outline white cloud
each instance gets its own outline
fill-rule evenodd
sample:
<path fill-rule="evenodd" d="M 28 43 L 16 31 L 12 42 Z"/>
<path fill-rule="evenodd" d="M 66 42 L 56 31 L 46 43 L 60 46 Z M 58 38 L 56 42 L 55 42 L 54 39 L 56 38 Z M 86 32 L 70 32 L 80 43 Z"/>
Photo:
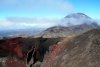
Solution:
<path fill-rule="evenodd" d="M 71 11 L 73 9 L 73 5 L 67 0 L 66 1 L 64 0 L 0 0 L 0 4 L 4 4 L 3 7 L 6 3 L 6 5 L 11 5 L 11 7 L 12 7 L 18 11 L 19 9 L 19 11 L 22 10 L 33 11 L 34 13 L 35 9 L 37 12 L 38 10 L 43 11 L 51 10 L 52 11 L 65 12 L 67 13 L 67 11 Z"/>
<path fill-rule="evenodd" d="M 5 20 L 7 19 L 3 20 L 0 20 L 0 29 L 19 29 L 32 28 L 32 27 L 35 28 L 49 28 L 49 27 L 57 25 L 56 21 L 57 22 L 56 20 L 42 19 L 36 19 L 34 20 L 33 18 L 33 21 L 31 17 L 31 21 L 29 18 L 27 18 L 25 20 L 21 18 L 22 19 L 18 19 L 17 17 L 17 22 L 15 17 L 15 21 L 13 17 L 11 21 L 11 17 L 10 20 Z M 26 20 L 27 20 L 27 21 L 26 22 Z"/>
<path fill-rule="evenodd" d="M 63 14 L 61 13 L 65 14 L 73 9 L 73 5 L 67 0 L 66 1 L 64 0 L 0 0 L 0 6 L 4 7 L 3 6 L 6 8 L 2 8 L 6 10 L 6 9 L 8 10 L 9 8 L 9 10 L 8 14 L 10 11 L 15 13 L 14 15 L 17 15 L 18 13 L 22 14 L 19 12 L 27 12 L 27 14 L 31 13 L 32 11 L 34 17 L 35 12 L 42 14 L 43 12 L 43 14 L 47 13 L 49 17 L 50 14 L 52 18 L 53 13 L 54 14 L 56 15 L 59 14 Z M 3 28 L 1 29 L 6 28 L 10 29 L 15 28 L 19 28 L 32 27 L 36 27 L 45 28 L 50 27 L 58 24 L 56 23 L 60 21 L 58 20 L 53 20 L 45 19 L 41 19 L 37 18 L 39 19 L 34 18 L 17 18 L 19 17 L 15 18 L 12 17 L 4 20 L 0 20 L 0 29 Z M 18 16 L 20 17 L 22 15 Z M 14 11 L 15 9 L 15 12 Z"/>
<path fill-rule="evenodd" d="M 67 1 L 69 0 L 64 1 L 66 0 L 37 0 L 37 6 L 45 5 L 44 6 L 46 5 L 48 7 L 57 9 L 66 10 L 67 9 L 68 10 L 73 8 L 72 4 L 69 2 Z"/>

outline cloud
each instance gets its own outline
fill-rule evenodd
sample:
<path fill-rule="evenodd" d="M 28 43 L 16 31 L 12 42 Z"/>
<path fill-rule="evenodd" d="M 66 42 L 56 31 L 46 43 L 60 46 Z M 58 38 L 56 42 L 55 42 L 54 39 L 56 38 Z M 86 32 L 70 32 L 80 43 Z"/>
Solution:
<path fill-rule="evenodd" d="M 33 18 L 34 19 L 30 18 L 9 18 L 7 19 L 0 20 L 0 30 L 3 29 L 9 29 L 7 30 L 12 29 L 20 29 L 33 28 L 31 27 L 36 28 L 38 29 L 39 28 L 46 29 L 44 28 L 49 28 L 49 27 L 57 25 L 56 21 L 57 23 L 57 20 L 41 19 L 37 19 Z"/>
<path fill-rule="evenodd" d="M 67 0 L 0 0 L 0 10 L 6 13 L 7 15 L 5 16 L 8 16 L 7 18 L 4 19 L 6 20 L 0 20 L 0 29 L 3 28 L 1 29 L 5 28 L 8 29 L 6 28 L 11 29 L 15 28 L 17 29 L 21 28 L 34 27 L 43 28 L 47 28 L 58 24 L 59 23 L 56 23 L 60 21 L 56 20 L 42 19 L 38 18 L 39 15 L 41 17 L 43 15 L 47 17 L 48 16 L 52 16 L 50 17 L 57 16 L 60 14 L 64 14 L 65 15 L 66 13 L 71 11 L 72 9 L 73 11 L 73 5 Z M 36 16 L 38 17 L 36 18 L 27 18 L 30 16 L 32 16 L 32 17 Z M 11 15 L 15 14 L 13 15 L 16 16 L 16 15 L 19 17 L 14 17 Z M 8 17 L 10 16 L 8 15 L 10 15 L 13 17 Z M 5 15 L 4 13 L 1 14 L 4 14 Z M 28 17 L 27 16 L 28 14 Z M 26 17 L 23 17 L 24 16 Z"/>
<path fill-rule="evenodd" d="M 69 1 L 68 3 L 68 0 L 64 1 L 66 0 L 37 0 L 37 3 L 35 2 L 37 5 L 38 6 L 40 7 L 42 5 L 45 7 L 49 7 L 50 9 L 55 8 L 53 9 L 64 10 L 68 10 L 72 9 L 72 5 Z"/>
<path fill-rule="evenodd" d="M 37 11 L 40 12 L 38 11 L 43 12 L 46 11 L 44 12 L 48 11 L 51 12 L 49 11 L 56 13 L 57 12 L 61 13 L 65 12 L 66 13 L 72 10 L 73 9 L 73 5 L 67 0 L 66 1 L 64 0 L 0 0 L 1 7 L 2 6 L 6 6 L 6 7 L 10 6 L 8 7 L 13 8 L 13 10 L 19 11 L 23 10 L 21 11 L 28 11 L 26 12 L 31 11 L 32 12 L 33 10 L 33 12 Z"/>
<path fill-rule="evenodd" d="M 68 26 L 77 25 L 82 24 L 88 22 L 90 22 L 87 24 L 91 24 L 93 22 L 98 22 L 96 23 L 100 24 L 100 20 L 97 20 L 85 18 L 76 19 L 78 18 L 68 18 L 58 19 L 54 19 L 40 18 L 34 18 L 20 17 L 8 17 L 8 18 L 1 20 L 0 21 L 0 30 L 3 29 L 22 29 L 31 28 L 35 29 L 33 28 L 41 29 L 39 28 L 44 29 L 45 29 L 50 27 L 59 25 Z"/>

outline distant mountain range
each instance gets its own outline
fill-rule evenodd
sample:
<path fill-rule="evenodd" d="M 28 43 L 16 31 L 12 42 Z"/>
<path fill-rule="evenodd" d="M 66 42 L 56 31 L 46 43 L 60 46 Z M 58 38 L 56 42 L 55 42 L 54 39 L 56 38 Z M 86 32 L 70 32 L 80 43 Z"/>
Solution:
<path fill-rule="evenodd" d="M 100 28 L 100 27 L 96 21 L 88 16 L 82 13 L 72 13 L 74 14 L 70 14 L 66 16 L 58 22 L 60 24 L 55 26 L 54 26 L 47 29 L 34 28 L 34 27 L 27 29 L 23 29 L 13 30 L 9 30 L 3 31 L 5 30 L 0 31 L 0 38 L 7 37 L 20 37 L 18 36 L 23 37 L 30 37 L 28 36 L 35 37 L 40 37 L 49 38 L 54 37 L 52 38 L 60 37 L 73 36 L 81 34 L 89 30 L 93 29 Z"/>
<path fill-rule="evenodd" d="M 49 28 L 37 35 L 35 36 L 37 37 L 41 37 L 39 36 L 46 38 L 50 38 L 54 37 L 56 37 L 54 38 L 59 37 L 74 36 L 79 35 L 83 33 L 92 29 L 95 29 L 100 28 L 100 27 L 97 22 L 93 20 L 93 19 L 82 13 L 73 13 L 75 14 L 71 14 L 65 17 L 62 22 L 62 25 L 54 26 L 50 28 Z M 68 23 L 64 25 L 63 23 Z"/>
<path fill-rule="evenodd" d="M 9 38 L 18 37 L 30 37 L 34 35 L 34 34 L 38 34 L 36 33 L 42 31 L 45 29 L 35 28 L 31 27 L 33 28 L 22 29 L 12 30 L 0 30 L 0 38 L 2 39 L 4 37 L 11 37 Z"/>

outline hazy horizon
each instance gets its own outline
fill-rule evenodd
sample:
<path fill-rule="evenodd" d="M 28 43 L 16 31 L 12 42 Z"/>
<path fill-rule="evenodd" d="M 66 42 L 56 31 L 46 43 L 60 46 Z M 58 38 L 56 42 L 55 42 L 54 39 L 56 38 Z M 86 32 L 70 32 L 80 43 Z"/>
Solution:
<path fill-rule="evenodd" d="M 0 30 L 2 29 L 6 30 L 4 29 L 22 29 L 32 27 L 37 28 L 35 27 L 40 28 L 46 28 L 57 25 L 62 24 L 64 23 L 60 22 L 60 20 L 61 20 L 66 16 L 72 13 L 76 13 L 80 12 L 85 14 L 90 17 L 97 20 L 98 22 L 100 18 L 99 15 L 100 10 L 99 7 L 99 3 L 100 1 L 98 0 L 0 0 Z"/>

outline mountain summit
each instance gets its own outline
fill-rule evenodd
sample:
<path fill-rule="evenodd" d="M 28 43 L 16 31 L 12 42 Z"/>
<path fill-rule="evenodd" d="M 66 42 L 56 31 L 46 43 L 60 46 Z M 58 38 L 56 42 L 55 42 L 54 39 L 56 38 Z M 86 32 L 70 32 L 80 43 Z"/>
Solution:
<path fill-rule="evenodd" d="M 59 24 L 64 26 L 68 26 L 77 25 L 85 23 L 90 24 L 94 22 L 95 22 L 95 20 L 83 13 L 73 13 L 71 14 L 70 14 L 64 17 Z"/>
<path fill-rule="evenodd" d="M 45 38 L 51 38 L 54 37 L 52 38 L 59 37 L 74 36 L 79 35 L 83 33 L 92 29 L 95 29 L 100 28 L 100 27 L 96 21 L 93 21 L 95 20 L 82 13 L 75 13 L 68 15 L 65 17 L 64 17 L 62 21 L 61 21 L 59 26 L 54 26 L 47 29 L 40 34 L 39 35 Z"/>
<path fill-rule="evenodd" d="M 71 14 L 70 14 L 64 17 L 67 18 L 76 18 L 77 19 L 82 18 L 86 18 L 90 19 L 91 18 L 83 13 L 73 13 Z"/>

